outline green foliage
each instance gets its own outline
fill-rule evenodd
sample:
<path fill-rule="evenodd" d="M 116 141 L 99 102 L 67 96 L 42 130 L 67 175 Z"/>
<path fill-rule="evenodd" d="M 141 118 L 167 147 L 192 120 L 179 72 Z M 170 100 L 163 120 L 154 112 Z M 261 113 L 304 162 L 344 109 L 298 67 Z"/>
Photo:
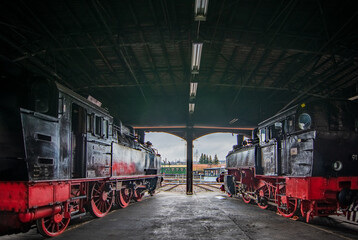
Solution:
<path fill-rule="evenodd" d="M 219 164 L 219 160 L 218 159 L 217 154 L 215 154 L 214 159 L 215 160 L 213 160 L 211 155 L 203 154 L 203 152 L 200 156 L 199 160 L 199 164 Z"/>
<path fill-rule="evenodd" d="M 202 153 L 199 159 L 199 164 L 204 164 L 204 154 Z"/>
<path fill-rule="evenodd" d="M 213 164 L 212 157 L 210 155 L 208 159 L 208 164 Z"/>
<path fill-rule="evenodd" d="M 215 154 L 213 162 L 213 164 L 218 165 L 219 164 L 219 160 L 217 154 Z"/>

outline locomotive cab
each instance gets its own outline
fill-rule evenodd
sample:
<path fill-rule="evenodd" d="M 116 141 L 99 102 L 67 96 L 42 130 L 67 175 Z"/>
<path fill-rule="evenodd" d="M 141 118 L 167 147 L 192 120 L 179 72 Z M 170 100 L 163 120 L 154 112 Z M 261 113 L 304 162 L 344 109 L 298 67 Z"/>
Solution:
<path fill-rule="evenodd" d="M 33 178 L 28 173 L 29 168 L 36 173 L 34 166 L 37 164 L 49 165 L 56 153 L 57 145 L 52 143 L 48 144 L 49 140 L 57 137 L 54 131 L 58 128 L 57 117 L 57 104 L 56 92 L 58 94 L 56 86 L 52 82 L 39 78 L 31 84 L 25 82 L 21 82 L 21 79 L 15 79 L 19 81 L 9 80 L 9 84 L 1 88 L 0 111 L 0 124 L 1 128 L 0 135 L 0 180 L 19 180 L 24 181 Z M 43 126 L 42 122 L 46 119 L 49 123 L 40 131 L 36 130 L 39 126 Z M 34 159 L 30 156 L 35 153 L 40 154 L 40 158 Z M 52 170 L 47 169 L 47 165 L 45 170 L 49 175 Z M 35 149 L 29 150 L 30 146 L 35 146 Z M 46 155 L 51 151 L 53 155 Z M 10 80 L 14 76 L 8 76 Z"/>
<path fill-rule="evenodd" d="M 262 174 L 276 176 L 282 175 L 291 176 L 320 176 L 324 177 L 337 176 L 351 176 L 355 174 L 355 170 L 358 166 L 358 161 L 354 160 L 357 155 L 358 134 L 356 130 L 357 114 L 356 105 L 348 102 L 328 101 L 321 101 L 294 107 L 271 118 L 259 124 L 259 142 L 261 150 L 261 156 L 258 162 L 260 166 L 263 170 Z"/>
<path fill-rule="evenodd" d="M 355 219 L 358 202 L 358 177 L 357 173 L 358 165 L 358 142 L 357 121 L 358 117 L 357 104 L 345 101 L 320 100 L 292 107 L 260 123 L 254 131 L 252 145 L 235 147 L 226 157 L 228 174 L 224 179 L 225 190 L 230 195 L 240 195 L 245 203 L 255 201 L 260 208 L 265 209 L 270 205 L 274 205 L 282 216 L 290 218 L 299 211 L 308 223 L 315 216 L 324 216 L 345 214 L 349 220 L 351 215 Z"/>
<path fill-rule="evenodd" d="M 65 231 L 71 219 L 82 217 L 88 212 L 97 217 L 103 217 L 108 213 L 114 204 L 123 208 L 128 206 L 131 200 L 140 201 L 146 191 L 152 195 L 160 184 L 162 179 L 159 174 L 160 164 L 160 157 L 150 143 L 144 144 L 144 133 L 135 133 L 133 128 L 125 126 L 120 122 L 119 126 L 113 125 L 113 118 L 106 109 L 101 108 L 100 103 L 91 96 L 87 99 L 54 81 L 25 75 L 20 68 L 18 70 L 12 63 L 8 68 L 2 69 L 6 63 L 0 65 L 0 77 L 7 82 L 0 90 L 0 235 L 29 231 L 32 225 L 36 224 L 39 232 L 46 237 L 56 236 Z"/>

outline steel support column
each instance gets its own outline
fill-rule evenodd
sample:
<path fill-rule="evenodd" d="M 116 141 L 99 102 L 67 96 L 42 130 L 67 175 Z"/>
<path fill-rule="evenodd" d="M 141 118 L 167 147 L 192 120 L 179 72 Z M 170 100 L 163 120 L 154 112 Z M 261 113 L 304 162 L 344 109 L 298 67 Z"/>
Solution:
<path fill-rule="evenodd" d="M 189 127 L 190 128 L 187 128 L 186 136 L 187 146 L 187 170 L 186 175 L 187 173 L 186 186 L 186 194 L 188 195 L 192 195 L 193 193 L 193 129 Z"/>

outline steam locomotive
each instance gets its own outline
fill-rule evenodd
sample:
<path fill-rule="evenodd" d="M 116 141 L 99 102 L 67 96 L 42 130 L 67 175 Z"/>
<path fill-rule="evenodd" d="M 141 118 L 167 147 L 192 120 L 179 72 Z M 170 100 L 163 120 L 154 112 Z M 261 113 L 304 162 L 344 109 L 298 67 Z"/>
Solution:
<path fill-rule="evenodd" d="M 345 101 L 326 101 L 322 100 L 295 106 L 262 122 L 252 131 L 252 138 L 244 141 L 242 136 L 238 142 L 243 143 L 235 145 L 233 150 L 228 153 L 226 160 L 228 173 L 221 176 L 224 183 L 223 189 L 231 196 L 241 196 L 245 203 L 256 202 L 260 208 L 265 209 L 272 204 L 282 216 L 290 218 L 295 216 L 303 218 L 309 223 L 314 216 L 324 216 L 344 214 L 351 220 L 355 221 L 358 203 L 358 107 L 356 103 Z"/>
<path fill-rule="evenodd" d="M 58 83 L 50 80 L 37 78 L 35 81 L 16 66 L 10 65 L 8 69 L 2 69 L 1 76 L 3 83 L 0 92 L 0 235 L 22 232 L 27 232 L 35 223 L 39 232 L 46 237 L 56 236 L 65 231 L 71 219 L 79 218 L 89 212 L 96 217 L 104 217 L 114 205 L 124 208 L 128 206 L 131 200 L 140 201 L 146 191 L 152 195 L 161 182 L 160 169 L 160 156 L 152 146 L 150 142 L 144 143 L 144 132 L 138 134 L 130 127 L 125 126 L 119 121 L 116 125 L 112 116 L 95 101 L 90 101 Z"/>

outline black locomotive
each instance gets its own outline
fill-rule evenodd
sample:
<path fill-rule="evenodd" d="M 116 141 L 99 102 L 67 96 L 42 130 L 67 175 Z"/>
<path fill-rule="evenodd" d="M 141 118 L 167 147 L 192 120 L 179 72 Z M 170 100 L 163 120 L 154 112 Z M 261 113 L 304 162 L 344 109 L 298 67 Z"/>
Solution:
<path fill-rule="evenodd" d="M 280 214 L 286 217 L 301 215 L 308 222 L 315 216 L 325 216 L 343 213 L 355 221 L 356 210 L 352 211 L 358 204 L 358 105 L 349 101 L 328 101 L 320 100 L 293 107 L 264 121 L 253 131 L 252 138 L 244 141 L 233 149 L 227 156 L 227 164 L 228 174 L 224 176 L 225 189 L 230 196 L 241 195 L 246 204 L 255 200 L 259 207 L 265 209 L 270 205 L 274 205 Z"/>
<path fill-rule="evenodd" d="M 9 62 L 3 61 L 1 75 L 2 86 L 0 96 L 0 235 L 28 231 L 33 224 L 37 224 L 38 231 L 45 236 L 56 236 L 64 232 L 71 219 L 78 218 L 89 212 L 96 217 L 104 217 L 114 204 L 123 208 L 129 205 L 131 198 L 139 202 L 146 191 L 153 194 L 161 181 L 160 170 L 160 157 L 148 142 L 144 144 L 144 134 L 135 132 L 131 127 L 124 126 L 120 121 L 115 126 L 113 117 L 95 101 L 86 99 L 56 82 L 41 78 L 35 78 Z"/>

